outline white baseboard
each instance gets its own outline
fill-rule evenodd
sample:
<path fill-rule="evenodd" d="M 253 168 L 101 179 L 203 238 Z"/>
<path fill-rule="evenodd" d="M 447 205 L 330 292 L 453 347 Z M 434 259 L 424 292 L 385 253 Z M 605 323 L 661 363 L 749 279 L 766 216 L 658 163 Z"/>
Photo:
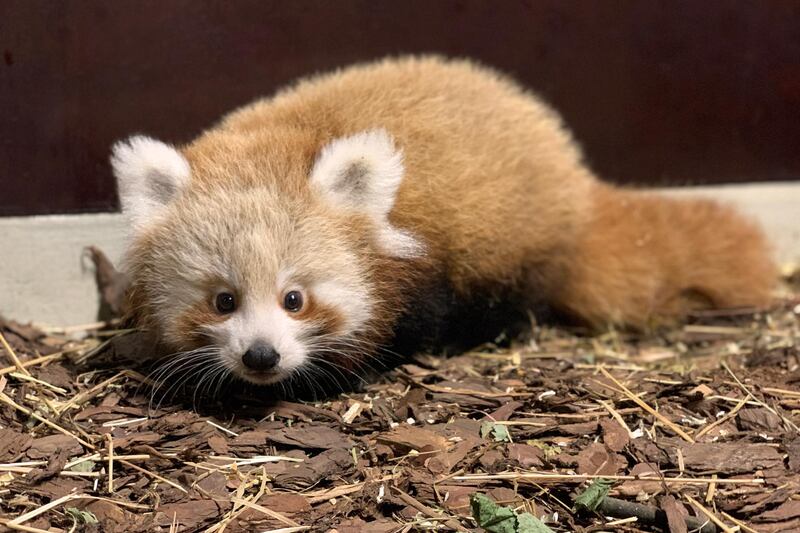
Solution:
<path fill-rule="evenodd" d="M 98 298 L 91 262 L 82 257 L 85 246 L 95 245 L 105 252 L 114 263 L 118 264 L 124 245 L 126 230 L 123 218 L 117 213 L 0 218 L 0 314 L 18 320 L 60 326 L 90 323 L 97 319 Z M 800 182 L 788 183 L 756 184 L 670 189 L 663 192 L 672 195 L 692 195 L 707 196 L 736 205 L 743 211 L 761 222 L 774 244 L 777 258 L 783 263 L 800 260 Z"/>
<path fill-rule="evenodd" d="M 0 218 L 0 248 L 2 255 L 0 262 L 0 315 L 18 320 L 58 326 L 90 323 L 97 319 L 99 298 L 94 279 L 93 264 L 83 254 L 86 246 L 96 245 L 117 265 L 122 254 L 126 232 L 122 215 L 114 213 L 61 215 Z"/>

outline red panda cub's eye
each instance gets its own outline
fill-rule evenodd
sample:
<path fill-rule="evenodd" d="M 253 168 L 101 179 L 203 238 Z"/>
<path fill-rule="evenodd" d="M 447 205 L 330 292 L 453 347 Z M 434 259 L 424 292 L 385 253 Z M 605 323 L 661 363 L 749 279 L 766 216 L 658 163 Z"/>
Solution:
<path fill-rule="evenodd" d="M 236 302 L 234 296 L 229 293 L 223 292 L 218 294 L 215 299 L 215 306 L 218 312 L 222 314 L 228 314 L 232 312 L 236 309 Z"/>
<path fill-rule="evenodd" d="M 297 312 L 301 310 L 303 305 L 303 297 L 301 292 L 297 291 L 290 291 L 285 295 L 283 304 L 285 309 L 290 312 Z"/>

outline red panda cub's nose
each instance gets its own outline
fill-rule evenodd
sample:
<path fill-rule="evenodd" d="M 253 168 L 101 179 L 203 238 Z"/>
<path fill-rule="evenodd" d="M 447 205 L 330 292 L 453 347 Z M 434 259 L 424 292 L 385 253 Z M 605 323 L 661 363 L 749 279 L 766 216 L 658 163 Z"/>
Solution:
<path fill-rule="evenodd" d="M 278 363 L 280 359 L 279 353 L 271 346 L 267 344 L 257 343 L 249 348 L 242 357 L 243 364 L 249 369 L 257 371 L 268 371 L 273 369 Z"/>

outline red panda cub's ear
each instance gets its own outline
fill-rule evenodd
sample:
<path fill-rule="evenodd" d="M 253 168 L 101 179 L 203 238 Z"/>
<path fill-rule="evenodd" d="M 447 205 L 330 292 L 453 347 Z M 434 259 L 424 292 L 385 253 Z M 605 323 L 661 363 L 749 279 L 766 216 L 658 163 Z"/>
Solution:
<path fill-rule="evenodd" d="M 117 183 L 118 191 L 123 212 L 128 218 L 136 233 L 150 222 L 158 217 L 174 198 L 188 185 L 190 177 L 189 163 L 179 151 L 167 144 L 145 136 L 135 136 L 117 143 L 113 146 L 110 160 Z"/>
<path fill-rule="evenodd" d="M 333 140 L 322 149 L 313 166 L 310 179 L 312 187 L 327 201 L 337 207 L 366 214 L 375 222 L 377 230 L 375 237 L 380 248 L 388 255 L 404 258 L 417 257 L 423 253 L 423 246 L 413 235 L 392 225 L 389 221 L 388 216 L 394 205 L 397 193 L 404 174 L 403 153 L 395 147 L 393 139 L 385 129 L 376 129 Z"/>

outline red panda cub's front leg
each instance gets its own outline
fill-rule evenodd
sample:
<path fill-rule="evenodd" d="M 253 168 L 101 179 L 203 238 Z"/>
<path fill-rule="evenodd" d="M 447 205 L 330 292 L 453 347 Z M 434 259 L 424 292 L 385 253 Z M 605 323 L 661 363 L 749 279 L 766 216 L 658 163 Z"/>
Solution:
<path fill-rule="evenodd" d="M 697 199 L 686 200 L 662 197 L 657 194 L 616 188 L 599 183 L 593 188 L 589 218 L 580 232 L 572 255 L 565 265 L 567 275 L 553 302 L 555 306 L 596 327 L 614 324 L 643 328 L 682 318 L 693 309 L 768 305 L 777 271 L 765 237 L 759 228 L 734 210 L 712 201 Z"/>

